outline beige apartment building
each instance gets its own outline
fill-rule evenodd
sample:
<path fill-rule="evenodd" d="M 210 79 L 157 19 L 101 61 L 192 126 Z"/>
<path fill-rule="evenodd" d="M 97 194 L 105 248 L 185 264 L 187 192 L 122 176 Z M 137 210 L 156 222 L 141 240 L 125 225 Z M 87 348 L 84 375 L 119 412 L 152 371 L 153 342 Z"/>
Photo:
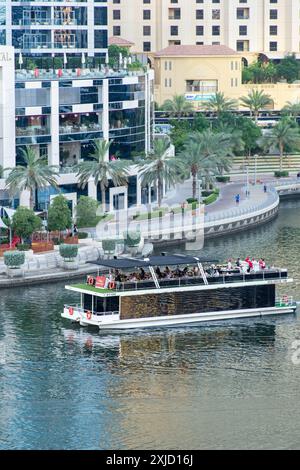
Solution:
<path fill-rule="evenodd" d="M 217 92 L 221 92 L 230 97 L 239 97 L 241 92 L 242 64 L 242 56 L 234 50 L 224 46 L 213 45 L 207 46 L 192 45 L 188 46 L 180 45 L 182 46 L 174 45 L 166 48 L 155 54 L 153 63 L 155 71 L 155 100 L 160 106 L 167 99 L 172 99 L 175 94 L 185 95 L 186 100 L 192 103 L 196 109 L 202 109 L 209 99 L 214 96 Z"/>
<path fill-rule="evenodd" d="M 156 52 L 171 45 L 225 45 L 234 50 L 242 53 L 247 58 L 249 53 L 264 53 L 271 58 L 281 58 L 288 53 L 295 52 L 300 59 L 300 0 L 110 0 L 109 15 L 109 31 L 111 36 L 119 36 L 134 43 L 131 49 L 135 52 Z"/>

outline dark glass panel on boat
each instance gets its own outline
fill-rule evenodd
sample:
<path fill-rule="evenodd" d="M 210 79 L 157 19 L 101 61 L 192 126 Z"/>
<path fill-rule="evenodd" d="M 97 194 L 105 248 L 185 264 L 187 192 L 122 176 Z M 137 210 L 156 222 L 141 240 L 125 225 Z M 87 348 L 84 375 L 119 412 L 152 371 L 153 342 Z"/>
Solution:
<path fill-rule="evenodd" d="M 176 315 L 212 312 L 230 310 L 237 310 L 272 307 L 275 305 L 275 285 L 268 286 L 255 286 L 237 287 L 191 292 L 174 292 L 166 294 L 153 294 L 129 297 L 122 297 L 121 310 L 121 319 L 151 317 L 155 316 L 172 315 Z"/>
<path fill-rule="evenodd" d="M 94 296 L 94 305 L 93 312 L 96 313 L 111 312 L 115 312 L 119 310 L 119 297 L 98 297 Z M 83 301 L 83 306 L 84 310 L 88 310 L 92 311 L 92 295 L 84 294 Z"/>

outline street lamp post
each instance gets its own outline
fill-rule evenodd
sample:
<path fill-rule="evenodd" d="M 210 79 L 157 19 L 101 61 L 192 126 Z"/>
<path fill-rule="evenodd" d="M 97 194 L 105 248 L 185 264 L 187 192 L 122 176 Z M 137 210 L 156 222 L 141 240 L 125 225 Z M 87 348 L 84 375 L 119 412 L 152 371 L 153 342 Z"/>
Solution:
<path fill-rule="evenodd" d="M 249 196 L 249 167 L 247 164 L 246 171 L 246 187 L 247 199 Z"/>
<path fill-rule="evenodd" d="M 257 178 L 257 160 L 258 156 L 256 153 L 254 156 L 255 161 L 254 164 L 254 183 L 256 186 Z"/>

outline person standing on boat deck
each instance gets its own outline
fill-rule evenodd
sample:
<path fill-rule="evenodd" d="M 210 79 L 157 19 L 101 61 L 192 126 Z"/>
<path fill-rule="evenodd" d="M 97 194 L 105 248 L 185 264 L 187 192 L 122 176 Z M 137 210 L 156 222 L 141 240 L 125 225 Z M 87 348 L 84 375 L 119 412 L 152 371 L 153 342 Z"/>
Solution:
<path fill-rule="evenodd" d="M 249 255 L 245 260 L 245 261 L 248 265 L 248 273 L 253 269 L 253 265 L 252 260 L 251 262 Z"/>
<path fill-rule="evenodd" d="M 231 271 L 233 268 L 232 261 L 233 260 L 229 259 L 227 265 L 227 269 Z"/>
<path fill-rule="evenodd" d="M 254 272 L 258 272 L 260 268 L 259 263 L 258 261 L 253 258 L 252 261 L 253 266 L 253 270 Z"/>
<path fill-rule="evenodd" d="M 261 269 L 263 270 L 266 269 L 266 265 L 265 260 L 261 258 L 259 261 L 260 270 Z"/>
<path fill-rule="evenodd" d="M 143 280 L 145 279 L 145 274 L 146 274 L 143 268 L 140 268 L 140 279 Z"/>
<path fill-rule="evenodd" d="M 236 265 L 238 268 L 241 266 L 241 262 L 240 258 L 237 258 Z"/>
<path fill-rule="evenodd" d="M 162 273 L 159 267 L 157 267 L 155 271 L 158 278 L 161 279 L 162 277 Z"/>

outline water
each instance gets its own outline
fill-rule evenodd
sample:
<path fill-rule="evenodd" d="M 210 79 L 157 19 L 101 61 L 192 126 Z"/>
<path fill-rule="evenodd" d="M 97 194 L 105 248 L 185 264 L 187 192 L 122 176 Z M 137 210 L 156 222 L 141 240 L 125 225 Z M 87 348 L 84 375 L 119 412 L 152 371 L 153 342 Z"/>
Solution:
<path fill-rule="evenodd" d="M 300 365 L 294 365 L 292 359 L 292 343 L 300 338 L 300 321 L 293 315 L 276 318 L 238 320 L 199 327 L 108 335 L 70 325 L 59 317 L 63 304 L 77 300 L 77 295 L 65 290 L 62 284 L 0 291 L 0 449 L 7 449 L 203 449 L 300 448 L 300 430 L 299 391 Z M 295 285 L 283 288 L 300 301 L 300 288 L 298 271 L 300 238 L 299 201 L 282 204 L 279 218 L 274 222 L 253 232 L 239 235 L 226 240 L 211 241 L 205 248 L 207 254 L 221 257 L 247 255 L 263 256 L 270 261 L 288 267 L 296 280 Z"/>

